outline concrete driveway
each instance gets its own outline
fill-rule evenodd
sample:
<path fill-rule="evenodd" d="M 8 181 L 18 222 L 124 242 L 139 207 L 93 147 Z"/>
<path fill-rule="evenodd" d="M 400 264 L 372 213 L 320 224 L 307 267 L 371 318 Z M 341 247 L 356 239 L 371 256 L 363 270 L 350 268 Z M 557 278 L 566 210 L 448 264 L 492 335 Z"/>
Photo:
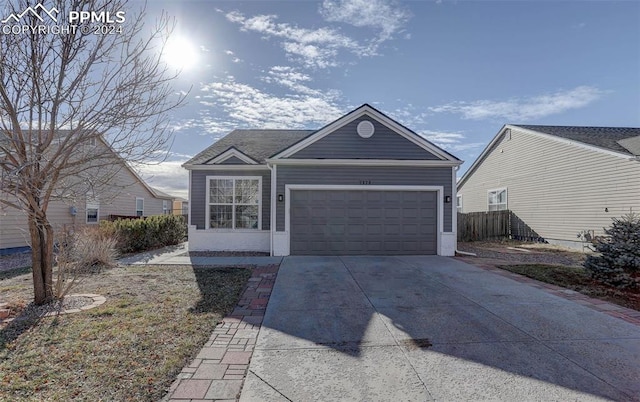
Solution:
<path fill-rule="evenodd" d="M 240 401 L 354 401 L 553 400 L 640 400 L 640 327 L 623 321 L 529 286 L 449 258 L 433 256 L 405 257 L 286 257 L 282 263 L 258 338 Z"/>

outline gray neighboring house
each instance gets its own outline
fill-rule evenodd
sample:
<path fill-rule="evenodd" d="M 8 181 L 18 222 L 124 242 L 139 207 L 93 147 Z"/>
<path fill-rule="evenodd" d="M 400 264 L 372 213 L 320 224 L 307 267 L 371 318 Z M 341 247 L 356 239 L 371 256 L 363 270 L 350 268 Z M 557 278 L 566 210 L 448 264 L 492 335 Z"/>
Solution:
<path fill-rule="evenodd" d="M 508 209 L 515 213 L 512 222 L 525 226 L 547 242 L 578 248 L 583 248 L 577 233 L 587 230 L 602 236 L 604 227 L 610 226 L 613 217 L 619 217 L 631 211 L 640 213 L 640 128 L 519 125 L 505 125 L 497 134 L 459 181 L 457 203 L 459 212 L 471 212 Z"/>
<path fill-rule="evenodd" d="M 268 252 L 272 255 L 427 254 L 454 255 L 456 246 L 456 215 L 452 200 L 456 193 L 456 171 L 461 161 L 369 105 L 365 104 L 318 130 L 235 130 L 182 165 L 189 170 L 189 250 L 235 250 Z"/>

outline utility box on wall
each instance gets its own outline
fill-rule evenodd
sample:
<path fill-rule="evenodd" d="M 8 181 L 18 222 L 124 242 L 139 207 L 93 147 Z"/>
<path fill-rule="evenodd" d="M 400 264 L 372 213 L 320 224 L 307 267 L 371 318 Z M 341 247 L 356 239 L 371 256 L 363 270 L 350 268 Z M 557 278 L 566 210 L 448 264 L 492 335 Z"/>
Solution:
<path fill-rule="evenodd" d="M 75 206 L 71 206 L 69 209 L 69 212 L 71 216 L 76 216 L 77 214 L 77 208 Z"/>

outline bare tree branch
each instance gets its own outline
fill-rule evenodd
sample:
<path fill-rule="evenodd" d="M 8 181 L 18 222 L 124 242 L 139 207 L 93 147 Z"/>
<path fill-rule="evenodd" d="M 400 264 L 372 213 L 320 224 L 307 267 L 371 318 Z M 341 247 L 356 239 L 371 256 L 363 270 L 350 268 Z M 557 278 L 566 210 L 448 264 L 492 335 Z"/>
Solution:
<path fill-rule="evenodd" d="M 165 154 L 172 137 L 167 114 L 184 103 L 184 96 L 175 94 L 171 84 L 176 77 L 161 60 L 161 51 L 174 26 L 174 20 L 163 13 L 152 27 L 146 26 L 145 8 L 134 10 L 127 0 L 56 0 L 41 3 L 46 9 L 57 8 L 57 26 L 73 25 L 69 19 L 70 11 L 109 12 L 126 11 L 126 20 L 120 33 L 100 34 L 77 28 L 58 34 L 34 30 L 18 34 L 0 34 L 0 52 L 3 56 L 0 66 L 0 204 L 24 211 L 28 215 L 33 255 L 35 301 L 41 303 L 51 299 L 51 270 L 53 243 L 53 233 L 46 213 L 51 200 L 67 198 L 77 200 L 92 194 L 103 198 L 114 195 L 113 179 L 127 163 L 146 163 L 155 156 Z M 34 0 L 9 0 L 1 11 L 4 16 L 23 11 L 40 3 Z M 41 17 L 27 12 L 20 23 L 34 27 L 42 24 Z"/>

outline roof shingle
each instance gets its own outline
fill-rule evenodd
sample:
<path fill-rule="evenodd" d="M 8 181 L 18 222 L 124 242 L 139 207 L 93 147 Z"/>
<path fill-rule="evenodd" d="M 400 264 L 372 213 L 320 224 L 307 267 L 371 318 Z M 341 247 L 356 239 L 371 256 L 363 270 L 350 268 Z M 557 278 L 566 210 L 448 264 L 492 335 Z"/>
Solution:
<path fill-rule="evenodd" d="M 618 127 L 591 127 L 569 126 L 522 125 L 518 124 L 514 124 L 513 126 L 531 130 L 583 143 L 612 151 L 634 155 L 629 149 L 621 145 L 619 141 L 635 137 L 640 136 L 640 128 Z"/>
<path fill-rule="evenodd" d="M 267 158 L 301 140 L 315 131 L 313 130 L 276 130 L 258 129 L 242 130 L 236 129 L 207 148 L 185 163 L 185 165 L 198 165 L 205 164 L 209 161 L 232 147 L 237 149 L 260 163 L 265 163 Z"/>

